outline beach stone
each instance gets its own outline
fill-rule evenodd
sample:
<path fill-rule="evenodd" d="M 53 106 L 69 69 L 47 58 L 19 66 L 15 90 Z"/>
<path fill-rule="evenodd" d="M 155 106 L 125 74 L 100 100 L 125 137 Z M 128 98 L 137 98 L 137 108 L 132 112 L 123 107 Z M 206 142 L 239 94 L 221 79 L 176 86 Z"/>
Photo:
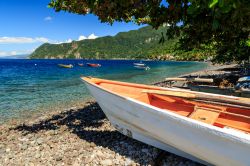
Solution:
<path fill-rule="evenodd" d="M 100 164 L 105 166 L 109 166 L 113 164 L 112 160 L 108 159 L 106 159 L 102 161 L 101 160 Z"/>
<path fill-rule="evenodd" d="M 3 149 L 2 149 L 0 149 L 0 157 L 7 151 Z"/>
<path fill-rule="evenodd" d="M 22 144 L 21 146 L 21 150 L 26 150 L 28 147 L 28 145 L 26 144 Z"/>
<path fill-rule="evenodd" d="M 100 151 L 97 151 L 96 154 L 97 156 L 102 157 L 105 155 Z"/>
<path fill-rule="evenodd" d="M 47 130 L 45 134 L 48 135 L 54 135 L 54 131 L 52 130 L 48 130 L 48 132 Z"/>
<path fill-rule="evenodd" d="M 91 142 L 90 145 L 90 147 L 95 147 L 95 143 Z"/>
<path fill-rule="evenodd" d="M 80 166 L 80 163 L 77 161 L 76 160 L 73 164 L 73 166 Z"/>
<path fill-rule="evenodd" d="M 19 141 L 23 142 L 28 141 L 28 139 L 24 137 L 25 138 L 18 138 Z"/>
<path fill-rule="evenodd" d="M 84 162 L 86 164 L 87 164 L 93 161 L 94 157 L 92 154 L 91 156 L 86 158 Z"/>
<path fill-rule="evenodd" d="M 149 153 L 149 150 L 147 149 L 142 149 L 141 151 L 144 153 Z"/>
<path fill-rule="evenodd" d="M 60 161 L 64 158 L 62 156 L 58 155 L 56 156 L 55 157 L 56 162 L 57 161 Z"/>
<path fill-rule="evenodd" d="M 35 166 L 35 164 L 31 162 L 30 161 L 29 166 Z"/>
<path fill-rule="evenodd" d="M 43 139 L 42 138 L 38 138 L 36 141 L 38 145 L 41 145 L 43 143 Z"/>
<path fill-rule="evenodd" d="M 40 153 L 36 153 L 35 158 L 37 159 L 41 157 L 41 154 Z"/>
<path fill-rule="evenodd" d="M 131 159 L 127 158 L 124 163 L 125 166 L 127 166 L 131 165 L 131 164 L 133 161 Z"/>
<path fill-rule="evenodd" d="M 114 159 L 113 162 L 113 164 L 120 165 L 121 165 L 121 161 L 117 159 Z"/>

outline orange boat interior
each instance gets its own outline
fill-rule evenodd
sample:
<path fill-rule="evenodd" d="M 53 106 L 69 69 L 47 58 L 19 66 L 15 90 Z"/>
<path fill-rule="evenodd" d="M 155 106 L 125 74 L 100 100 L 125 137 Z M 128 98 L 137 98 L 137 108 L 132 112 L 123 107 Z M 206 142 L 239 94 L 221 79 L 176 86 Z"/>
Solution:
<path fill-rule="evenodd" d="M 235 130 L 242 131 L 249 134 L 250 132 L 250 110 L 246 108 L 239 108 L 232 106 L 227 106 L 211 104 L 195 101 L 179 97 L 170 96 L 164 95 L 159 94 L 145 93 L 145 90 L 161 90 L 160 87 L 151 86 L 136 84 L 113 81 L 106 80 L 93 78 L 86 78 L 85 76 L 84 80 L 91 83 L 98 85 L 102 88 L 121 96 L 128 97 L 132 98 L 151 105 L 177 114 L 183 116 L 215 126 L 222 128 L 234 129 Z"/>

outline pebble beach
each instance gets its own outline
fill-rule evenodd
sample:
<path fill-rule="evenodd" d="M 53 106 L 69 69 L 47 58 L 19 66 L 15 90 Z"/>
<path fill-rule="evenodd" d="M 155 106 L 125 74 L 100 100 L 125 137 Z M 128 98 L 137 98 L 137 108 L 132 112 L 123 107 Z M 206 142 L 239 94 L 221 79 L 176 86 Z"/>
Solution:
<path fill-rule="evenodd" d="M 121 134 L 113 128 L 98 105 L 95 101 L 90 101 L 78 108 L 76 107 L 44 114 L 38 117 L 34 117 L 24 121 L 13 120 L 0 126 L 0 165 L 25 165 L 29 166 L 48 165 L 71 165 L 78 166 L 82 165 L 86 166 L 99 165 L 168 165 L 177 165 L 182 166 L 187 165 L 191 166 L 200 165 L 200 164 L 164 151 L 130 138 Z"/>
<path fill-rule="evenodd" d="M 115 130 L 106 117 L 97 103 L 93 100 L 79 104 L 73 107 L 62 110 L 56 110 L 33 116 L 27 119 L 12 120 L 4 124 L 0 125 L 0 165 L 72 165 L 78 166 L 79 165 L 89 166 L 96 165 L 164 165 L 168 166 L 175 165 L 183 166 L 186 165 L 191 166 L 202 165 L 195 162 L 175 155 L 156 148 L 125 136 Z M 208 71 L 200 71 L 199 74 L 201 74 Z"/>

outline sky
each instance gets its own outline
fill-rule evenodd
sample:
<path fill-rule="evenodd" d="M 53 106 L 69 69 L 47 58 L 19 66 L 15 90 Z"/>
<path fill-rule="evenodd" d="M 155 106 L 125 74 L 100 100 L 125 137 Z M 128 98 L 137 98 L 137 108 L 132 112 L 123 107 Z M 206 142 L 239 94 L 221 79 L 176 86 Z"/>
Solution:
<path fill-rule="evenodd" d="M 99 37 L 110 35 L 113 36 L 119 32 L 122 32 L 137 29 L 141 27 L 132 23 L 127 23 L 115 22 L 112 26 L 106 23 L 100 23 L 97 16 L 91 15 L 78 15 L 70 13 L 64 12 L 56 12 L 52 9 L 47 7 L 49 0 L 0 0 L 0 57 L 12 55 L 29 54 L 42 44 L 46 42 L 53 43 L 71 42 L 73 40 L 83 40 L 87 38 L 92 39 Z"/>

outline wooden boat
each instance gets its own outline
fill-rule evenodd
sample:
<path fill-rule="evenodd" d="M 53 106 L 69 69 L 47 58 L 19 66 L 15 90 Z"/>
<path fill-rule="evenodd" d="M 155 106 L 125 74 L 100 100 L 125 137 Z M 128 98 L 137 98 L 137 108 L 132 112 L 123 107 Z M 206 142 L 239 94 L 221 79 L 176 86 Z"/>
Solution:
<path fill-rule="evenodd" d="M 66 68 L 73 68 L 73 65 L 71 64 L 67 65 L 63 64 L 58 64 L 59 67 Z"/>
<path fill-rule="evenodd" d="M 114 81 L 88 77 L 83 77 L 82 79 L 91 93 L 95 98 L 106 115 L 115 128 L 123 134 L 135 139 L 159 148 L 204 164 L 223 165 L 249 165 L 250 161 L 250 99 L 237 97 L 211 94 L 171 88 L 166 88 Z"/>
<path fill-rule="evenodd" d="M 81 67 L 85 65 L 82 63 L 78 63 L 78 66 L 82 66 Z"/>
<path fill-rule="evenodd" d="M 87 64 L 88 66 L 93 67 L 101 67 L 101 65 L 100 64 L 88 63 Z"/>

